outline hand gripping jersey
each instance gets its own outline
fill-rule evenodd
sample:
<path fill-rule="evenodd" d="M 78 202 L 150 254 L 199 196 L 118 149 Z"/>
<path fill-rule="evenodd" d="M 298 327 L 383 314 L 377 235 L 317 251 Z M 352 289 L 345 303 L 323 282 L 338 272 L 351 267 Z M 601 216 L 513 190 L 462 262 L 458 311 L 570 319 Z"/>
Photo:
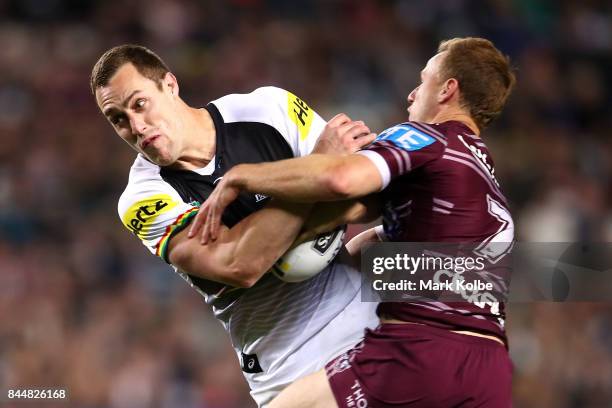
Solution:
<path fill-rule="evenodd" d="M 252 395 L 259 405 L 265 404 L 285 386 L 302 376 L 323 367 L 326 361 L 357 343 L 363 336 L 363 328 L 376 326 L 375 304 L 360 302 L 360 273 L 337 260 L 312 279 L 298 283 L 285 283 L 268 273 L 250 289 L 239 289 L 177 271 L 185 279 L 200 293 L 228 332 L 250 386 Z M 127 187 L 119 200 L 118 210 L 124 226 L 137 236 L 150 251 L 168 262 L 167 245 L 170 238 L 186 226 L 227 170 L 237 164 L 279 160 L 309 154 L 326 123 L 298 97 L 284 90 L 265 86 L 249 94 L 232 94 L 211 102 L 206 107 L 214 122 L 216 133 L 216 155 L 209 165 L 197 171 L 171 170 L 157 166 L 139 155 L 132 166 Z M 230 228 L 242 219 L 265 205 L 268 197 L 258 194 L 243 193 L 225 212 L 221 220 Z"/>
<path fill-rule="evenodd" d="M 475 250 L 486 258 L 488 265 L 494 265 L 511 250 L 514 234 L 513 220 L 508 210 L 506 200 L 495 177 L 494 165 L 486 145 L 461 122 L 451 121 L 435 125 L 413 122 L 403 123 L 388 129 L 381 133 L 373 144 L 359 152 L 372 160 L 377 167 L 383 180 L 383 225 L 386 238 L 391 241 L 400 242 L 472 243 Z M 497 302 L 465 302 L 386 302 L 379 304 L 378 315 L 454 330 L 470 330 L 498 336 L 505 340 L 503 304 Z M 496 289 L 499 293 L 508 291 L 504 280 L 500 280 Z"/>

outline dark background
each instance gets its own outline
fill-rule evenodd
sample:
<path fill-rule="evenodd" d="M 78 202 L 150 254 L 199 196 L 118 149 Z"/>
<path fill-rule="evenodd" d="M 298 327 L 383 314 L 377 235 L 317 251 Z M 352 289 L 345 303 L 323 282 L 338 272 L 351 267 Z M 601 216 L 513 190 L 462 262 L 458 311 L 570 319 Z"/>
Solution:
<path fill-rule="evenodd" d="M 418 83 L 418 73 L 443 38 L 472 35 L 487 37 L 514 60 L 519 84 L 504 114 L 483 136 L 495 156 L 497 176 L 511 202 L 519 239 L 530 241 L 612 241 L 611 176 L 612 13 L 609 1 L 574 1 L 530 0 L 500 1 L 436 0 L 423 1 L 257 0 L 210 1 L 180 0 L 121 1 L 0 0 L 0 393 L 10 388 L 66 387 L 73 407 L 175 407 L 240 408 L 253 406 L 228 339 L 197 294 L 122 228 L 115 207 L 135 153 L 121 142 L 98 111 L 88 86 L 90 69 L 104 49 L 129 41 L 149 46 L 165 59 L 180 81 L 182 96 L 191 104 L 200 106 L 227 93 L 248 92 L 261 85 L 279 85 L 299 95 L 327 119 L 342 111 L 365 121 L 374 132 L 406 119 L 406 96 Z M 508 324 L 510 350 L 515 366 L 514 407 L 612 407 L 612 303 L 511 303 Z"/>

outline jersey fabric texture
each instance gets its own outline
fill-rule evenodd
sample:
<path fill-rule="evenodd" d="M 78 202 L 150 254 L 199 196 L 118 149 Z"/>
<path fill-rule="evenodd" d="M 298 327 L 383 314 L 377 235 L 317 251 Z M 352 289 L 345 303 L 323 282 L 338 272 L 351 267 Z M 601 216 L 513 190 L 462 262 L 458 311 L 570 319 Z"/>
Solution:
<path fill-rule="evenodd" d="M 494 340 L 451 332 L 462 330 L 494 335 L 505 341 L 503 305 L 498 302 L 480 302 L 468 297 L 459 302 L 414 300 L 410 298 L 403 302 L 381 302 L 377 310 L 380 316 L 410 323 L 386 323 L 366 333 L 363 342 L 327 365 L 326 374 L 338 406 L 343 408 L 364 407 L 406 407 L 423 408 L 446 407 L 483 407 L 506 408 L 511 407 L 511 364 L 506 347 Z M 373 144 L 359 153 L 369 158 L 378 169 L 383 181 L 382 199 L 384 236 L 389 241 L 427 242 L 476 244 L 468 246 L 487 260 L 486 266 L 499 265 L 511 249 L 514 231 L 512 220 L 495 176 L 493 163 L 485 144 L 462 123 L 452 121 L 434 125 L 412 122 L 400 124 L 381 133 Z M 495 292 L 504 292 L 508 288 L 498 287 Z"/>
<path fill-rule="evenodd" d="M 410 122 L 397 125 L 381 133 L 375 142 L 359 153 L 371 159 L 378 169 L 383 181 L 382 199 L 384 232 L 387 240 L 397 242 L 426 242 L 470 244 L 475 253 L 485 259 L 495 286 L 495 293 L 506 294 L 509 269 L 504 266 L 514 238 L 514 224 L 494 171 L 494 164 L 486 145 L 462 122 L 450 121 L 439 124 Z M 379 315 L 415 323 L 424 323 L 432 326 L 454 330 L 471 330 L 498 337 L 506 342 L 504 326 L 505 317 L 503 303 L 491 301 L 473 302 L 462 299 L 458 302 L 382 302 L 379 307 Z"/>
<path fill-rule="evenodd" d="M 175 269 L 191 285 L 202 295 L 229 334 L 235 350 L 239 357 L 253 397 L 260 406 L 264 405 L 284 387 L 299 377 L 323 367 L 324 363 L 357 343 L 363 336 L 363 328 L 376 326 L 375 304 L 360 302 L 360 273 L 338 260 L 310 280 L 298 283 L 286 283 L 268 273 L 251 288 L 241 289 L 197 277 Z M 171 237 L 186 226 L 226 172 L 235 164 L 264 162 L 303 156 L 311 152 L 326 123 L 308 105 L 291 93 L 276 87 L 262 87 L 249 94 L 231 94 L 209 103 L 206 107 L 213 120 L 216 132 L 216 150 L 214 159 L 204 168 L 194 171 L 171 170 L 157 166 L 139 155 L 132 166 L 127 187 L 119 200 L 118 211 L 124 226 L 138 237 L 150 251 L 168 262 L 167 245 Z M 230 228 L 245 217 L 264 206 L 269 197 L 258 194 L 241 193 L 223 214 L 222 221 Z"/>

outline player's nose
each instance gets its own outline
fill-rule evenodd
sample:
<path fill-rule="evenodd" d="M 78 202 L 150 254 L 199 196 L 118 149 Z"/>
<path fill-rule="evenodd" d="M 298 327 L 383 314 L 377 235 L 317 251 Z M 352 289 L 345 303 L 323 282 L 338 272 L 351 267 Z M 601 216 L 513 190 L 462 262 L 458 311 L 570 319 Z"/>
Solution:
<path fill-rule="evenodd" d="M 409 105 L 413 103 L 415 99 L 416 93 L 418 89 L 418 87 L 414 89 L 410 92 L 410 93 L 407 98 Z"/>
<path fill-rule="evenodd" d="M 133 115 L 129 117 L 130 126 L 132 134 L 136 136 L 144 134 L 146 130 L 146 125 L 144 121 L 144 120 L 137 115 Z"/>

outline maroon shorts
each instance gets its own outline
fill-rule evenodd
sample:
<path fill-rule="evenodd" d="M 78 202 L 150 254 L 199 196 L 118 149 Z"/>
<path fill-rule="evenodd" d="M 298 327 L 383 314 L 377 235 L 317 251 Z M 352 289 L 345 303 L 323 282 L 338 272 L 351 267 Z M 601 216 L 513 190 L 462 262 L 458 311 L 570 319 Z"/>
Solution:
<path fill-rule="evenodd" d="M 506 408 L 511 406 L 511 390 L 512 368 L 508 353 L 504 346 L 492 340 L 450 332 L 446 330 L 423 325 L 409 324 L 382 324 L 374 330 L 368 330 L 363 341 L 352 349 L 336 358 L 326 365 L 327 376 L 337 403 L 340 408 L 421 407 L 433 408 L 466 407 Z"/>

